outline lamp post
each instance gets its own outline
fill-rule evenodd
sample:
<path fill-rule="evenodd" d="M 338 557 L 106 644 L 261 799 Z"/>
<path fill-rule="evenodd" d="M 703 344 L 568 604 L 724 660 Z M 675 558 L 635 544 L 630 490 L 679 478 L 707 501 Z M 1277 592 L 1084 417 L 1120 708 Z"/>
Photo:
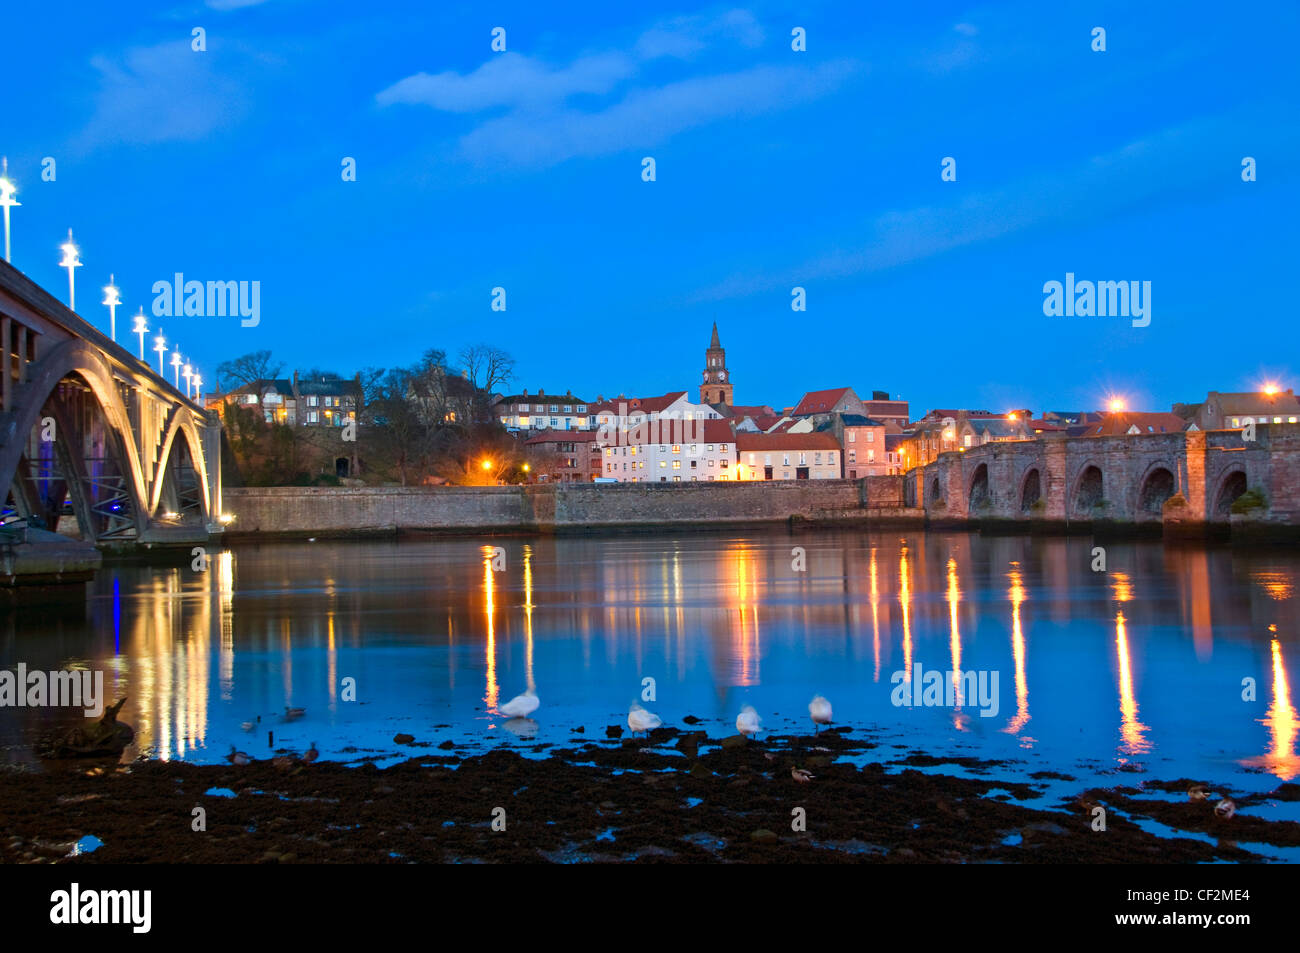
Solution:
<path fill-rule="evenodd" d="M 0 174 L 0 207 L 3 207 L 3 220 L 4 228 L 5 258 L 6 262 L 11 261 L 10 234 L 10 208 L 22 205 L 13 198 L 16 192 L 16 188 L 7 176 L 7 156 L 3 161 L 3 170 Z"/>
<path fill-rule="evenodd" d="M 201 392 L 202 378 L 197 374 L 195 374 L 192 381 L 195 395 L 194 399 L 197 401 L 202 401 L 202 396 Z"/>
<path fill-rule="evenodd" d="M 144 335 L 149 332 L 143 310 L 141 305 L 140 312 L 134 318 L 134 323 L 133 332 L 139 336 L 139 359 L 144 362 Z"/>
<path fill-rule="evenodd" d="M 121 304 L 119 290 L 114 284 L 114 275 L 110 273 L 110 281 L 109 285 L 104 287 L 105 297 L 103 304 L 109 308 L 110 312 L 110 337 L 116 343 L 115 328 L 115 310 L 117 306 Z"/>
<path fill-rule="evenodd" d="M 69 227 L 67 242 L 60 246 L 64 256 L 58 266 L 68 268 L 69 290 L 69 309 L 75 312 L 75 274 L 74 269 L 82 265 L 79 259 L 79 251 L 73 240 L 72 231 Z"/>
<path fill-rule="evenodd" d="M 182 357 L 178 349 L 174 349 L 172 358 L 170 363 L 174 371 L 174 386 L 179 390 L 179 384 L 180 368 L 183 362 Z"/>
<path fill-rule="evenodd" d="M 159 375 L 162 376 L 165 374 L 163 356 L 168 349 L 166 345 L 165 338 L 162 333 L 163 329 L 159 328 L 159 333 L 154 339 L 155 345 L 153 350 L 158 353 L 159 367 Z"/>
<path fill-rule="evenodd" d="M 194 375 L 191 364 L 186 362 L 180 375 L 185 378 L 187 382 L 187 398 L 192 399 L 191 390 L 191 382 Z"/>

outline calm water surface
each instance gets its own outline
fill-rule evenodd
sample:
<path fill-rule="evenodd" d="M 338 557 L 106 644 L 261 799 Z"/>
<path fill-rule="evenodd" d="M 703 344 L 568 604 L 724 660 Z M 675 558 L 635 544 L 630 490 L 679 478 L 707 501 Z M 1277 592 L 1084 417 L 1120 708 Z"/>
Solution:
<path fill-rule="evenodd" d="M 731 734 L 741 705 L 754 704 L 770 730 L 805 729 L 808 699 L 818 692 L 832 699 L 837 722 L 882 732 L 886 761 L 914 752 L 1014 760 L 1008 778 L 1051 769 L 1106 786 L 1152 778 L 1198 777 L 1241 791 L 1267 791 L 1300 775 L 1296 715 L 1288 680 L 1300 664 L 1297 630 L 1298 553 L 1166 548 L 1158 543 L 1107 543 L 1108 572 L 1092 572 L 1092 539 L 983 538 L 966 534 L 820 532 L 381 542 L 322 542 L 227 549 L 213 556 L 208 573 L 168 567 L 113 566 L 95 580 L 84 614 L 21 612 L 0 617 L 0 666 L 103 668 L 111 697 L 130 696 L 121 718 L 136 728 L 136 744 L 123 756 L 215 762 L 235 744 L 259 758 L 269 755 L 266 730 L 275 730 L 275 747 L 304 748 L 314 740 L 325 758 L 399 757 L 394 733 L 481 746 L 524 743 L 491 710 L 532 684 L 542 700 L 531 742 L 602 738 L 652 677 L 657 699 L 645 704 L 674 726 L 693 714 L 712 735 Z M 998 673 L 998 714 L 984 718 L 970 697 L 959 707 L 896 707 L 892 674 L 917 664 L 927 669 Z M 0 709 L 0 743 L 9 762 L 33 762 L 32 740 L 78 717 L 65 710 Z M 285 705 L 306 707 L 302 720 L 282 723 Z M 492 545 L 505 549 L 505 571 L 491 569 Z M 343 679 L 355 678 L 357 702 L 343 700 Z M 792 569 L 796 545 L 806 551 L 806 572 Z M 1256 700 L 1243 700 L 1243 679 L 1255 679 Z M 248 734 L 239 725 L 260 715 L 263 723 Z"/>

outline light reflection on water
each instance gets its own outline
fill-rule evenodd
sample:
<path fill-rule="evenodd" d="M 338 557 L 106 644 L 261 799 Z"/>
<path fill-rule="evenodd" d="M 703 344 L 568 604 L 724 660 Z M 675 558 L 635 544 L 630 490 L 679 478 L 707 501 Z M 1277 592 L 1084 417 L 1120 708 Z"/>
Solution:
<path fill-rule="evenodd" d="M 817 692 L 831 697 L 838 722 L 884 731 L 892 758 L 916 747 L 933 754 L 1023 759 L 1022 773 L 1048 769 L 1095 780 L 1136 761 L 1154 778 L 1196 777 L 1260 791 L 1300 775 L 1288 671 L 1296 662 L 1298 555 L 1108 542 L 1109 573 L 1091 572 L 1091 540 L 910 533 L 751 534 L 288 544 L 221 551 L 206 574 L 182 567 L 113 566 L 99 574 L 84 614 L 22 613 L 0 618 L 0 663 L 48 670 L 82 664 L 103 669 L 110 695 L 130 697 L 120 718 L 136 728 L 136 742 L 124 755 L 218 762 L 233 743 L 259 758 L 269 755 L 266 732 L 275 731 L 275 747 L 304 748 L 315 739 L 324 757 L 401 752 L 390 741 L 399 730 L 431 742 L 519 743 L 490 709 L 529 688 L 541 695 L 536 742 L 568 742 L 579 725 L 597 739 L 641 696 L 644 678 L 654 677 L 657 697 L 645 704 L 673 725 L 694 714 L 712 735 L 730 734 L 739 706 L 752 702 L 773 731 L 805 730 L 807 701 Z M 973 693 L 945 709 L 891 705 L 892 673 L 922 668 L 999 672 L 999 711 L 983 718 Z M 10 761 L 31 761 L 31 741 L 73 718 L 64 710 L 0 709 L 0 740 Z M 286 705 L 306 707 L 307 717 L 287 724 L 279 716 Z M 1255 679 L 1257 699 L 1243 700 L 1243 679 Z M 806 571 L 795 570 L 794 546 L 806 550 Z M 357 701 L 346 701 L 346 678 L 355 679 Z M 505 570 L 495 571 L 496 545 L 505 550 Z M 263 717 L 250 738 L 239 725 Z"/>

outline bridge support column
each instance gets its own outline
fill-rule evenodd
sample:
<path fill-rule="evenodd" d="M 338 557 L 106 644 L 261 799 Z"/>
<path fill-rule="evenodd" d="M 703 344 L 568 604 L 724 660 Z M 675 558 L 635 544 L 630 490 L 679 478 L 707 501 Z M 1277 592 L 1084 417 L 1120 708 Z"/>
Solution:
<path fill-rule="evenodd" d="M 1042 470 L 1040 472 L 1041 499 L 1044 503 L 1043 518 L 1045 522 L 1065 525 L 1068 521 L 1069 493 L 1067 459 L 1067 445 L 1064 439 L 1043 440 Z"/>

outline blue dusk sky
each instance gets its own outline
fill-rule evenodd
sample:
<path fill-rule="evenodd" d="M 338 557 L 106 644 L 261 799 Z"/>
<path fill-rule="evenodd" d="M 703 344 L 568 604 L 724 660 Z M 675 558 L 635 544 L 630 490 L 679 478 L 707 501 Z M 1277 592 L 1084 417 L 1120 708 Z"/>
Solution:
<path fill-rule="evenodd" d="M 425 349 L 490 342 L 518 358 L 517 388 L 650 395 L 698 386 L 711 324 L 717 320 L 740 404 L 790 405 L 806 390 L 845 385 L 904 396 L 918 417 L 927 407 L 1090 409 L 1117 392 L 1144 410 L 1256 385 L 1269 376 L 1293 387 L 1300 372 L 1295 306 L 1300 7 L 1292 1 L 1253 4 L 1112 2 L 683 4 L 343 2 L 210 0 L 206 3 L 7 5 L 0 140 L 23 206 L 13 211 L 14 265 L 63 299 L 67 290 L 57 248 L 71 226 L 81 250 L 79 312 L 107 329 L 100 289 L 115 272 L 127 315 L 153 308 L 152 283 L 173 277 L 261 282 L 260 325 L 219 317 L 149 318 L 211 377 L 220 360 L 267 348 L 290 369 L 408 365 Z M 1123 317 L 1044 316 L 1044 284 L 1070 273 L 1080 280 L 1151 281 L 1151 325 L 1140 329 Z M 792 287 L 806 288 L 807 312 L 791 311 Z M 1244 156 L 1257 160 L 1257 182 L 1242 182 Z M 490 310 L 495 286 L 506 288 L 507 311 Z M 357 181 L 342 181 L 343 157 L 356 158 Z M 941 181 L 943 157 L 956 159 L 956 181 Z M 506 28 L 506 52 L 489 48 L 496 26 Z M 792 28 L 806 30 L 806 52 L 791 50 Z M 644 156 L 655 158 L 657 181 L 642 181 Z M 206 30 L 206 51 L 191 50 L 193 28 Z M 1106 29 L 1106 51 L 1092 50 L 1094 26 Z M 55 181 L 42 181 L 43 158 L 55 159 Z"/>

